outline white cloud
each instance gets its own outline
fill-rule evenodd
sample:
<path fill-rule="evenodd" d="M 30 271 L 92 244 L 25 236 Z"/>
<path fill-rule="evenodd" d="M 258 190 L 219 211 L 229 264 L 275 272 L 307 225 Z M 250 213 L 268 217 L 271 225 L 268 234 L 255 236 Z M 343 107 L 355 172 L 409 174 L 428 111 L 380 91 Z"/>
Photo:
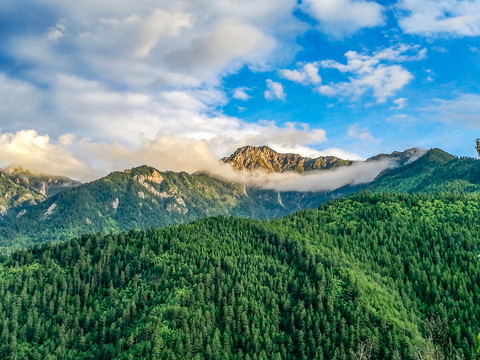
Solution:
<path fill-rule="evenodd" d="M 264 93 L 265 98 L 268 100 L 274 100 L 276 99 L 284 101 L 286 99 L 286 95 L 284 91 L 283 85 L 281 83 L 275 82 L 270 79 L 267 79 L 266 82 L 267 86 L 267 90 Z"/>
<path fill-rule="evenodd" d="M 134 50 L 134 55 L 137 57 L 145 57 L 149 55 L 151 51 L 156 45 L 160 37 L 165 34 L 171 37 L 177 37 L 183 29 L 189 29 L 192 25 L 192 16 L 191 14 L 179 11 L 169 12 L 163 10 L 157 9 L 142 21 L 138 29 L 136 48 Z"/>
<path fill-rule="evenodd" d="M 32 0 L 32 16 L 48 8 L 51 24 L 38 30 L 38 24 L 24 25 L 31 31 L 7 34 L 2 51 L 19 61 L 27 69 L 22 82 L 0 72 L 0 123 L 3 131 L 15 133 L 23 129 L 31 129 L 56 139 L 66 133 L 81 139 L 91 137 L 92 141 L 117 142 L 131 146 L 161 136 L 181 134 L 190 139 L 200 139 L 225 146 L 227 137 L 236 144 L 242 139 L 263 139 L 275 143 L 274 137 L 261 134 L 267 128 L 281 137 L 292 130 L 270 125 L 253 124 L 221 114 L 218 109 L 230 100 L 222 87 L 222 78 L 245 66 L 258 70 L 274 68 L 281 59 L 293 57 L 296 51 L 295 38 L 307 28 L 292 14 L 298 3 L 294 0 L 237 1 L 233 0 L 205 0 L 178 2 L 159 0 L 94 1 Z M 284 100 L 285 95 L 277 83 L 271 82 L 271 95 Z M 249 96 L 247 87 L 234 90 L 234 97 L 246 100 Z M 28 6 L 29 0 L 21 5 Z M 319 138 L 313 129 L 313 136 Z"/>
<path fill-rule="evenodd" d="M 120 2 L 87 0 L 79 2 L 72 2 L 57 0 L 41 0 L 35 3 L 35 9 L 40 9 L 44 6 L 48 7 L 49 13 L 61 15 L 61 20 L 42 30 L 46 37 L 35 36 L 33 31 L 25 34 L 10 33 L 3 50 L 12 56 L 36 68 L 35 74 L 63 69 L 77 76 L 84 75 L 87 68 L 90 74 L 100 74 L 103 80 L 130 88 L 151 87 L 156 89 L 191 86 L 203 86 L 206 82 L 218 84 L 220 77 L 245 65 L 255 68 L 265 68 L 282 59 L 293 56 L 296 50 L 293 39 L 306 28 L 291 14 L 296 6 L 296 0 L 265 0 L 260 3 L 250 0 L 239 3 L 233 0 L 205 0 L 178 2 L 163 0 L 145 0 L 140 3 L 130 0 Z M 68 22 L 68 36 L 65 36 L 66 24 Z"/>
<path fill-rule="evenodd" d="M 349 127 L 347 131 L 347 136 L 351 138 L 358 139 L 364 141 L 373 141 L 374 137 L 370 134 L 369 130 L 365 128 L 361 128 L 358 124 L 354 124 Z"/>
<path fill-rule="evenodd" d="M 56 42 L 60 40 L 64 35 L 66 30 L 66 26 L 63 23 L 63 21 L 59 21 L 54 27 L 49 28 L 46 34 L 47 38 L 49 41 Z"/>
<path fill-rule="evenodd" d="M 373 55 L 361 54 L 354 51 L 349 51 L 344 55 L 347 59 L 347 63 L 343 64 L 333 60 L 325 60 L 318 63 L 323 68 L 335 69 L 346 74 L 350 74 L 349 81 L 327 84 L 319 87 L 318 90 L 322 95 L 358 98 L 370 90 L 379 103 L 385 102 L 388 97 L 394 96 L 396 92 L 400 90 L 413 79 L 413 75 L 406 69 L 402 66 L 397 64 L 389 64 L 390 61 L 409 61 L 420 60 L 424 58 L 426 53 L 417 46 L 399 45 L 399 46 L 375 52 Z"/>
<path fill-rule="evenodd" d="M 404 114 L 395 114 L 394 116 L 390 117 L 387 118 L 386 121 L 387 122 L 391 123 L 398 122 L 404 123 L 409 121 L 413 121 L 415 119 L 409 119 L 408 115 Z"/>
<path fill-rule="evenodd" d="M 295 70 L 283 69 L 279 71 L 280 75 L 281 76 L 286 79 L 292 81 L 305 85 L 310 85 L 308 84 L 317 85 L 323 81 L 318 73 L 318 65 L 315 63 L 305 63 L 299 70 Z"/>
<path fill-rule="evenodd" d="M 396 6 L 401 11 L 399 14 L 399 23 L 401 27 L 405 32 L 426 35 L 450 34 L 457 36 L 476 36 L 480 35 L 480 0 L 444 0 L 440 1 L 434 0 L 400 0 Z"/>
<path fill-rule="evenodd" d="M 403 110 L 407 105 L 407 99 L 405 98 L 399 98 L 392 101 L 396 105 L 391 107 L 390 106 L 390 110 Z"/>
<path fill-rule="evenodd" d="M 192 73 L 197 77 L 201 79 L 209 79 L 210 74 L 217 74 L 223 72 L 229 73 L 238 70 L 243 64 L 262 64 L 275 48 L 277 44 L 275 39 L 261 32 L 259 28 L 239 21 L 236 18 L 221 20 L 207 36 L 199 36 L 192 41 L 191 47 L 172 52 L 166 55 L 167 64 L 175 71 L 180 71 L 183 73 Z"/>
<path fill-rule="evenodd" d="M 353 0 L 304 0 L 300 6 L 301 9 L 319 22 L 320 28 L 326 33 L 336 37 L 340 37 L 347 36 L 363 28 L 368 28 L 380 26 L 385 23 L 385 18 L 384 14 L 385 8 L 381 5 L 373 1 Z"/>
<path fill-rule="evenodd" d="M 44 101 L 44 96 L 32 85 L 26 82 L 13 79 L 0 72 L 0 123 L 3 129 L 6 126 L 21 128 L 27 126 L 35 120 L 38 124 L 44 124 L 42 116 L 46 111 L 41 111 Z"/>
<path fill-rule="evenodd" d="M 211 111 L 211 107 L 226 101 L 225 94 L 221 91 L 213 89 L 174 90 L 161 92 L 157 94 L 129 91 L 113 91 L 99 81 L 89 81 L 69 75 L 59 75 L 51 80 L 52 84 L 50 89 L 38 89 L 26 84 L 9 79 L 0 73 L 0 117 L 6 119 L 13 118 L 17 121 L 4 122 L 3 131 L 16 132 L 23 129 L 33 129 L 40 133 L 47 133 L 56 138 L 66 133 L 72 134 L 62 139 L 67 142 L 74 134 L 79 138 L 91 137 L 96 141 L 104 141 L 109 143 L 115 140 L 129 146 L 136 146 L 146 140 L 152 140 L 159 136 L 181 135 L 186 138 L 199 140 L 204 139 L 216 154 L 223 155 L 245 144 L 279 146 L 293 149 L 307 145 L 316 145 L 326 140 L 325 131 L 321 129 L 311 128 L 307 125 L 290 123 L 280 127 L 272 121 L 264 121 L 253 123 Z M 62 105 L 52 107 L 47 114 L 44 110 L 46 99 L 50 103 Z M 18 113 L 17 108 L 23 109 L 23 113 Z"/>
<path fill-rule="evenodd" d="M 67 150 L 64 146 L 52 144 L 48 135 L 39 135 L 35 130 L 24 130 L 16 133 L 0 133 L 0 162 L 3 166 L 10 165 L 20 165 L 35 171 L 61 175 L 68 174 L 73 177 L 80 178 L 90 173 L 90 169 L 81 161 Z"/>
<path fill-rule="evenodd" d="M 379 173 L 388 168 L 393 168 L 398 165 L 390 160 L 383 160 L 379 161 L 359 162 L 349 166 L 339 167 L 334 169 L 317 171 L 304 174 L 273 174 L 262 179 L 260 186 L 264 188 L 280 191 L 328 191 L 336 189 L 346 185 L 353 185 L 372 182 Z"/>
<path fill-rule="evenodd" d="M 252 97 L 246 92 L 252 89 L 248 88 L 249 87 L 238 87 L 240 88 L 235 88 L 233 93 L 232 97 L 238 100 L 246 101 L 250 99 Z"/>

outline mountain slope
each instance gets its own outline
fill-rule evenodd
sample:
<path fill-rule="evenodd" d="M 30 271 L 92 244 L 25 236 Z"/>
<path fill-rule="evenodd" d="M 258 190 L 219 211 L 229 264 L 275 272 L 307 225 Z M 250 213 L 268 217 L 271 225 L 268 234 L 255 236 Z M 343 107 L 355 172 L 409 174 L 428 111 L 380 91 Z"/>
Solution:
<path fill-rule="evenodd" d="M 13 166 L 0 170 L 0 219 L 6 217 L 13 216 L 12 211 L 16 211 L 15 214 L 18 214 L 22 207 L 29 205 L 35 205 L 43 201 L 47 198 L 63 191 L 79 185 L 80 183 L 66 177 L 55 176 L 43 174 L 38 174 L 22 168 Z"/>
<path fill-rule="evenodd" d="M 58 193 L 73 187 L 79 186 L 82 183 L 64 176 L 59 176 L 35 172 L 18 166 L 11 166 L 1 170 L 5 175 L 8 178 L 17 183 L 23 183 L 27 187 L 37 192 L 47 198 L 52 196 Z"/>
<path fill-rule="evenodd" d="M 350 160 L 344 160 L 333 156 L 319 157 L 314 159 L 291 153 L 283 154 L 277 152 L 266 146 L 257 147 L 251 146 L 246 146 L 236 150 L 233 154 L 228 157 L 222 158 L 221 161 L 231 164 L 236 170 L 252 170 L 259 169 L 268 172 L 276 172 L 295 171 L 301 173 L 307 171 L 326 169 L 349 165 L 354 162 Z"/>
<path fill-rule="evenodd" d="M 408 164 L 418 159 L 426 153 L 426 151 L 416 148 L 412 148 L 402 151 L 394 151 L 390 154 L 382 153 L 369 158 L 365 161 L 373 161 L 387 159 L 394 160 L 399 166 L 403 166 Z"/>
<path fill-rule="evenodd" d="M 476 192 L 480 191 L 480 161 L 470 158 L 457 158 L 439 149 L 431 149 L 423 156 L 417 160 L 403 167 L 389 170 L 382 173 L 370 184 L 365 187 L 369 190 L 377 191 L 410 192 L 410 193 L 421 192 L 429 193 L 444 192 Z"/>
<path fill-rule="evenodd" d="M 474 359 L 476 335 L 480 330 L 480 274 L 477 257 L 480 247 L 479 196 L 436 197 L 423 195 L 362 195 L 326 204 L 319 210 L 303 211 L 283 219 L 267 222 L 229 218 L 208 218 L 187 225 L 101 237 L 90 236 L 60 244 L 16 252 L 0 260 L 0 354 L 1 358 L 114 359 L 384 359 Z"/>
<path fill-rule="evenodd" d="M 24 205 L 28 203 L 33 204 L 44 199 L 44 196 L 34 189 L 30 188 L 27 184 L 22 181 L 14 181 L 8 177 L 2 172 L 0 170 L 0 218 L 2 218 L 8 213 L 10 209 Z"/>
<path fill-rule="evenodd" d="M 206 216 L 217 215 L 229 215 L 258 218 L 268 218 L 286 215 L 301 208 L 317 206 L 324 201 L 320 193 L 306 193 L 290 192 L 281 194 L 274 191 L 253 188 L 249 189 L 241 185 L 222 181 L 204 174 L 191 175 L 186 173 L 162 172 L 147 166 L 143 166 L 122 172 L 115 172 L 99 180 L 76 187 L 58 194 L 35 206 L 26 206 L 0 223 L 0 245 L 25 245 L 32 242 L 58 240 L 64 240 L 87 233 L 126 230 L 134 228 L 145 229 L 151 226 L 161 226 L 186 222 Z"/>

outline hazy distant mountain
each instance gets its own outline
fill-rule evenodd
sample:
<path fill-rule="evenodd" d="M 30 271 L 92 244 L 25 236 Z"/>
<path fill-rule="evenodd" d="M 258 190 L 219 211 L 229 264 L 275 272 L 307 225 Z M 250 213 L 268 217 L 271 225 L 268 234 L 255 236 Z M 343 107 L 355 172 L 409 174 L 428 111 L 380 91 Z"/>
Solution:
<path fill-rule="evenodd" d="M 340 166 L 350 165 L 353 161 L 349 160 L 345 160 L 332 156 L 313 158 L 304 157 L 298 154 L 294 154 L 290 153 L 284 154 L 279 153 L 266 146 L 255 147 L 253 146 L 245 146 L 236 150 L 231 156 L 220 159 L 224 162 L 231 164 L 236 170 L 246 170 L 250 171 L 256 169 L 263 170 L 269 172 L 280 172 L 291 171 L 302 172 L 314 170 L 328 169 Z"/>

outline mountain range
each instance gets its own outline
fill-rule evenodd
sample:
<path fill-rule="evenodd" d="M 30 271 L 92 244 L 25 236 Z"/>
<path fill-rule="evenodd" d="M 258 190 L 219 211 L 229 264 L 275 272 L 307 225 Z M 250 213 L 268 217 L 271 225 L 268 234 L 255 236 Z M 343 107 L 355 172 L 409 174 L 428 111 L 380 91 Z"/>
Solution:
<path fill-rule="evenodd" d="M 0 222 L 0 245 L 5 246 L 19 246 L 38 242 L 62 240 L 93 232 L 127 231 L 132 228 L 143 229 L 153 226 L 161 226 L 182 223 L 207 216 L 226 215 L 263 219 L 283 216 L 301 209 L 314 208 L 327 201 L 365 190 L 376 192 L 480 192 L 480 162 L 474 159 L 461 159 L 437 149 L 426 151 L 409 149 L 405 151 L 378 155 L 366 160 L 365 163 L 387 159 L 396 165 L 392 168 L 386 168 L 372 182 L 361 184 L 349 184 L 330 191 L 280 191 L 265 189 L 257 186 L 226 181 L 203 173 L 190 174 L 183 172 L 162 172 L 148 165 L 109 174 L 103 178 L 85 184 L 63 177 L 35 174 L 19 168 L 2 170 L 2 179 L 7 186 L 3 187 L 3 199 L 10 199 Z M 335 158 L 323 158 L 311 159 L 292 154 L 280 154 L 267 147 L 254 147 L 248 146 L 239 149 L 229 157 L 221 159 L 240 171 L 291 172 L 302 164 L 305 174 L 321 174 L 321 170 L 313 170 L 314 165 L 330 163 L 330 170 L 348 167 L 359 163 Z"/>

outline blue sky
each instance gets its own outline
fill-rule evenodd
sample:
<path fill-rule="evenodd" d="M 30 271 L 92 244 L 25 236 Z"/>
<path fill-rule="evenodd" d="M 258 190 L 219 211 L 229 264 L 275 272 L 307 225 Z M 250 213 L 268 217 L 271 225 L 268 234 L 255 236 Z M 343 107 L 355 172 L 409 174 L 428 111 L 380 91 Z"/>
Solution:
<path fill-rule="evenodd" d="M 198 0 L 194 1 L 130 0 L 120 1 L 4 0 L 0 13 L 0 165 L 18 164 L 87 179 L 107 172 L 145 163 L 164 169 L 196 171 L 243 145 L 268 145 L 280 151 L 296 152 L 312 156 L 331 154 L 346 158 L 366 158 L 375 154 L 414 147 L 438 147 L 457 155 L 475 156 L 474 141 L 480 134 L 480 90 L 478 84 L 480 65 L 480 0 L 414 0 L 380 1 L 346 0 Z"/>

